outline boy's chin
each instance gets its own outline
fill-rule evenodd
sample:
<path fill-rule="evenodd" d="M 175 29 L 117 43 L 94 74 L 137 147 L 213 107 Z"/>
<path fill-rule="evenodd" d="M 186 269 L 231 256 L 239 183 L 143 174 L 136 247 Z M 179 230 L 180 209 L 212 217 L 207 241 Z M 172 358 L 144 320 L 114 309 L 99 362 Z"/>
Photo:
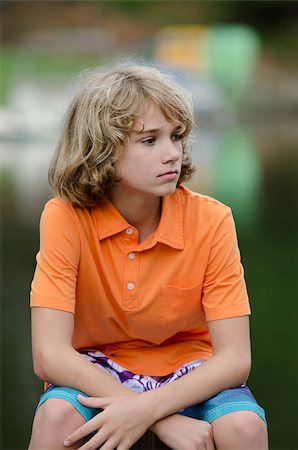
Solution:
<path fill-rule="evenodd" d="M 164 196 L 173 194 L 176 190 L 177 186 L 177 184 L 173 185 L 172 186 L 168 185 L 170 186 L 164 187 L 164 188 L 159 191 L 161 191 L 160 196 Z"/>

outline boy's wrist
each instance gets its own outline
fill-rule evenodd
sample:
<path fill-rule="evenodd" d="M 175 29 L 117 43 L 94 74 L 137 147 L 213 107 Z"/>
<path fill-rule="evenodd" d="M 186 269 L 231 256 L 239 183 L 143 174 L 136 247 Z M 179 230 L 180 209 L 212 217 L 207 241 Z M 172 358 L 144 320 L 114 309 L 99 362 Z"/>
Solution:
<path fill-rule="evenodd" d="M 149 429 L 153 432 L 162 440 L 167 434 L 169 430 L 170 429 L 168 428 L 173 426 L 173 422 L 175 425 L 175 417 L 179 415 L 177 414 L 173 414 L 173 415 L 165 417 L 159 420 L 153 424 L 152 425 Z"/>
<path fill-rule="evenodd" d="M 137 403 L 140 407 L 140 411 L 143 411 L 145 415 L 146 413 L 147 418 L 149 417 L 152 425 L 159 421 L 162 417 L 159 410 L 158 405 L 159 404 L 158 400 L 156 396 L 151 394 L 155 391 L 150 391 L 138 395 L 135 399 Z"/>

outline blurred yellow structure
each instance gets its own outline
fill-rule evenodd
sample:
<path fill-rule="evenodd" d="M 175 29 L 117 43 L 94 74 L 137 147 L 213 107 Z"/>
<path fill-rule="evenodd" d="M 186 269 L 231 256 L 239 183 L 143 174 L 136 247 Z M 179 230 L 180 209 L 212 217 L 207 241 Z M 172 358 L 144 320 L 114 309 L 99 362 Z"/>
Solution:
<path fill-rule="evenodd" d="M 247 94 L 251 79 L 259 56 L 260 40 L 257 32 L 249 27 L 235 24 L 233 25 L 218 25 L 210 27 L 197 25 L 185 26 L 175 26 L 163 28 L 158 34 L 154 57 L 160 63 L 178 69 L 194 73 L 205 73 L 217 82 L 226 92 L 231 100 L 240 100 Z"/>
<path fill-rule="evenodd" d="M 157 45 L 155 51 L 155 59 L 161 63 L 183 69 L 188 70 L 192 72 L 196 72 L 205 68 L 207 63 L 206 58 L 206 53 L 203 47 L 204 45 L 204 38 L 208 29 L 205 27 L 197 25 L 190 26 L 173 26 L 164 28 L 157 34 Z"/>

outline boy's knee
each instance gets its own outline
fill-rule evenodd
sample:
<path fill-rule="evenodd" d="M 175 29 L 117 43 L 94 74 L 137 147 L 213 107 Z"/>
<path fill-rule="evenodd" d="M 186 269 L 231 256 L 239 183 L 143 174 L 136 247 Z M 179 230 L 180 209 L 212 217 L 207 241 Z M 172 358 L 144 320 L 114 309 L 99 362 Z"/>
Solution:
<path fill-rule="evenodd" d="M 249 411 L 242 411 L 238 413 L 231 415 L 231 430 L 235 436 L 236 435 L 241 438 L 246 442 L 254 441 L 256 438 L 266 430 L 266 426 L 260 417 L 256 413 Z"/>
<path fill-rule="evenodd" d="M 55 429 L 56 431 L 62 428 L 64 429 L 68 428 L 73 422 L 79 423 L 77 422 L 84 422 L 84 420 L 79 414 L 73 406 L 67 401 L 62 399 L 56 398 L 50 398 L 43 403 L 40 407 L 36 414 L 36 420 L 41 430 L 44 426 L 48 429 Z"/>
<path fill-rule="evenodd" d="M 83 418 L 70 403 L 62 399 L 54 398 L 50 398 L 42 404 L 36 413 L 33 424 L 31 439 L 29 447 L 30 450 L 41 449 L 58 449 L 63 448 L 63 439 L 86 421 Z"/>
<path fill-rule="evenodd" d="M 62 399 L 54 398 L 50 398 L 43 403 L 39 409 L 40 414 L 42 419 L 49 423 L 57 425 L 65 423 L 65 421 L 68 421 L 75 412 L 74 407 L 68 402 Z"/>
<path fill-rule="evenodd" d="M 261 418 L 255 413 L 251 411 L 240 411 L 227 414 L 212 422 L 213 434 L 217 447 L 218 448 L 236 448 L 239 443 L 245 448 L 261 448 L 259 449 L 267 448 L 267 429 L 265 424 Z"/>

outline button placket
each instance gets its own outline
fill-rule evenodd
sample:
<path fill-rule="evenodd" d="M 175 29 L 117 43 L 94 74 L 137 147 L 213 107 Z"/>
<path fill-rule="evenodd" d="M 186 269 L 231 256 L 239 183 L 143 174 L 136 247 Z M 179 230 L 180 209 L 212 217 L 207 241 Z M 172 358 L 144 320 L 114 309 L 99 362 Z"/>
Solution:
<path fill-rule="evenodd" d="M 138 233 L 133 228 L 129 227 L 125 230 L 124 249 L 125 253 L 124 262 L 124 272 L 123 295 L 122 304 L 123 310 L 129 311 L 138 310 L 139 306 L 138 297 L 138 254 L 133 250 L 137 245 Z"/>

